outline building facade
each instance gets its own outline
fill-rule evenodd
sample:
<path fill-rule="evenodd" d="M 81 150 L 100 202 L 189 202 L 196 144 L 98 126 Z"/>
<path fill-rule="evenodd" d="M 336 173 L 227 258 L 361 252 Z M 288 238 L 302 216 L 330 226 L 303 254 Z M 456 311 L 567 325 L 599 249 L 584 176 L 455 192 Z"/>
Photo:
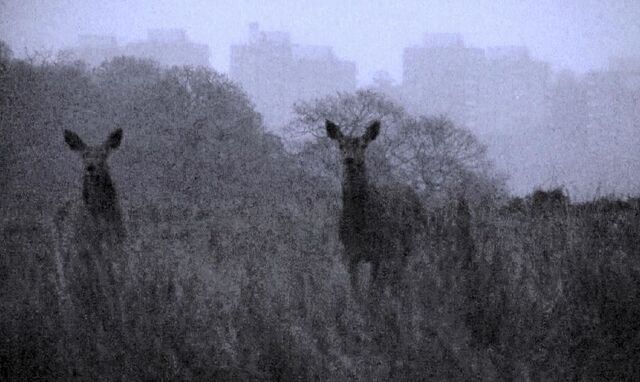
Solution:
<path fill-rule="evenodd" d="M 257 109 L 262 115 L 267 126 L 277 130 L 289 121 L 292 115 L 292 108 L 295 102 L 312 99 L 339 92 L 350 92 L 356 89 L 356 68 L 355 63 L 338 59 L 334 54 L 332 48 L 327 46 L 312 46 L 293 44 L 288 33 L 280 32 L 261 31 L 255 22 L 249 25 L 249 38 L 247 43 L 231 46 L 230 77 L 241 85 L 255 104 Z"/>
<path fill-rule="evenodd" d="M 529 56 L 528 48 L 520 46 L 500 46 L 486 49 L 484 66 L 481 71 L 481 95 L 478 104 L 476 128 L 498 132 L 523 131 L 541 128 L 548 118 L 549 107 L 548 103 L 550 90 L 551 73 L 548 63 L 534 60 Z"/>
<path fill-rule="evenodd" d="M 531 59 L 526 47 L 510 46 L 489 48 L 485 50 L 466 46 L 460 34 L 427 34 L 422 45 L 406 48 L 404 52 L 402 90 L 404 103 L 410 111 L 417 114 L 446 115 L 455 122 L 463 125 L 476 133 L 508 131 L 514 129 L 525 129 L 541 125 L 546 117 L 550 75 L 548 64 Z"/>
<path fill-rule="evenodd" d="M 409 111 L 416 114 L 441 115 L 446 115 L 457 123 L 463 123 L 472 122 L 480 96 L 481 70 L 484 60 L 483 50 L 467 47 L 460 34 L 427 34 L 422 45 L 409 47 L 404 50 L 403 63 L 402 94 L 404 102 Z"/>
<path fill-rule="evenodd" d="M 205 44 L 200 44 L 192 42 L 188 39 L 185 31 L 181 29 L 156 29 L 148 31 L 148 35 L 146 40 L 119 46 L 116 37 L 107 35 L 81 35 L 77 46 L 61 51 L 62 56 L 68 59 L 81 60 L 92 66 L 98 66 L 103 62 L 117 56 L 131 56 L 141 58 L 151 59 L 163 66 L 185 65 L 209 67 L 210 48 Z"/>
<path fill-rule="evenodd" d="M 156 29 L 148 31 L 147 40 L 128 44 L 123 49 L 123 54 L 125 55 L 151 59 L 159 63 L 164 66 L 184 66 L 182 65 L 209 67 L 211 62 L 209 62 L 210 52 L 208 45 L 191 42 L 187 37 L 186 32 L 181 29 Z"/>

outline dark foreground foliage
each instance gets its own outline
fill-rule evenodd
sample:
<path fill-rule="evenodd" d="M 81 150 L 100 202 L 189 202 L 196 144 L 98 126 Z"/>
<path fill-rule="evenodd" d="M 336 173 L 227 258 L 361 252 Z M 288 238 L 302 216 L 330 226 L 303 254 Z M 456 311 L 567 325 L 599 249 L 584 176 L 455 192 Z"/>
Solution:
<path fill-rule="evenodd" d="M 153 63 L 120 58 L 90 72 L 81 66 L 28 64 L 3 57 L 0 90 L 2 198 L 0 245 L 0 380 L 337 380 L 639 380 L 640 376 L 640 201 L 604 199 L 582 204 L 571 203 L 562 191 L 538 191 L 529 197 L 498 204 L 485 199 L 470 204 L 454 199 L 428 211 L 428 231 L 409 262 L 401 295 L 387 292 L 355 301 L 337 235 L 340 200 L 339 180 L 307 170 L 305 161 L 285 151 L 277 138 L 263 132 L 259 118 L 242 92 L 222 76 L 203 69 L 159 69 Z M 125 129 L 123 144 L 110 163 L 126 215 L 128 271 L 120 286 L 124 310 L 117 328 L 101 328 L 95 314 L 74 315 L 59 302 L 55 277 L 51 215 L 68 195 L 80 195 L 80 163 L 65 147 L 61 132 L 67 128 L 98 141 L 116 126 Z"/>

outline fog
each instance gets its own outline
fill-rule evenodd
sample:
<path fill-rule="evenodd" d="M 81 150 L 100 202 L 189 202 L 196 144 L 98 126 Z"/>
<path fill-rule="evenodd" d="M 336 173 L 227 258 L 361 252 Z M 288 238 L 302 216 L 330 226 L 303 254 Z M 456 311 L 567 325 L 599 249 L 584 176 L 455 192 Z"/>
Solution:
<path fill-rule="evenodd" d="M 0 380 L 141 381 L 436 381 L 640 380 L 640 123 L 640 4 L 636 1 L 592 1 L 434 2 L 330 1 L 317 2 L 199 1 L 0 1 Z"/>
<path fill-rule="evenodd" d="M 189 41 L 208 47 L 208 59 L 188 61 L 176 50 L 176 58 L 166 60 L 166 64 L 209 65 L 218 72 L 227 73 L 245 88 L 270 129 L 288 139 L 282 127 L 291 120 L 293 103 L 341 91 L 353 91 L 357 88 L 379 86 L 381 78 L 388 88 L 381 89 L 414 114 L 446 115 L 473 132 L 489 147 L 490 156 L 509 177 L 508 185 L 512 192 L 524 195 L 534 188 L 565 187 L 577 198 L 582 199 L 610 193 L 627 194 L 637 191 L 638 183 L 629 179 L 638 168 L 635 164 L 617 167 L 618 159 L 608 158 L 612 150 L 618 154 L 634 151 L 637 135 L 637 67 L 632 68 L 627 79 L 622 79 L 624 93 L 616 92 L 617 84 L 604 84 L 606 91 L 593 84 L 593 78 L 617 71 L 611 60 L 637 57 L 640 47 L 640 3 L 633 1 L 570 1 L 559 3 L 552 1 L 497 2 L 492 1 L 464 2 L 406 1 L 398 4 L 362 1 L 345 2 L 233 1 L 136 1 L 87 2 L 83 1 L 9 1 L 1 2 L 0 36 L 11 47 L 16 57 L 27 57 L 39 53 L 53 55 L 61 49 L 72 49 L 82 43 L 80 36 L 111 36 L 122 48 L 118 54 L 142 54 L 132 45 L 146 40 L 150 31 L 164 29 L 183 29 Z M 311 78 L 306 85 L 290 87 L 277 83 L 294 82 L 295 75 L 273 79 L 274 73 L 263 70 L 260 75 L 271 80 L 249 80 L 248 69 L 234 71 L 233 46 L 248 44 L 250 23 L 257 23 L 261 32 L 286 32 L 291 46 L 330 47 L 333 59 L 355 64 L 355 85 L 348 76 L 329 80 L 323 85 Z M 481 50 L 483 55 L 505 47 L 525 47 L 528 62 L 520 69 L 528 71 L 533 61 L 546 67 L 526 78 L 501 80 L 503 84 L 486 85 L 490 72 L 477 66 L 496 66 L 491 60 L 466 62 L 467 68 L 444 73 L 423 63 L 405 63 L 407 49 L 424 46 L 428 36 L 444 34 L 458 34 L 466 48 Z M 475 69 L 477 99 L 468 99 L 468 90 L 448 95 L 433 81 L 408 75 L 412 66 L 416 70 L 443 77 L 442 83 L 453 83 Z M 553 95 L 560 76 L 577 76 L 573 100 L 557 100 Z M 538 93 L 520 102 L 510 103 L 509 97 L 520 97 L 499 87 L 523 87 Z M 618 105 L 627 102 L 624 116 L 615 121 L 589 121 L 591 114 L 620 114 Z M 576 114 L 559 117 L 551 111 L 559 101 Z M 317 66 L 306 70 L 309 76 L 332 77 Z M 585 155 L 581 150 L 591 152 L 586 170 L 576 175 Z M 577 133 L 584 142 L 598 142 L 596 151 L 580 145 Z M 574 125 L 583 121 L 580 134 L 564 124 Z M 616 131 L 617 138 L 601 133 L 602 129 Z M 274 64 L 274 71 L 283 71 L 286 65 Z M 462 109 L 454 104 L 480 104 Z M 581 99 L 577 93 L 590 93 L 589 99 Z M 568 144 L 575 148 L 560 156 Z M 422 61 L 435 60 L 428 53 Z M 442 67 L 450 64 L 444 56 Z M 99 56 L 95 65 L 108 56 Z M 629 153 L 632 163 L 637 154 Z"/>
<path fill-rule="evenodd" d="M 463 34 L 470 44 L 481 47 L 500 45 L 526 45 L 534 57 L 550 62 L 556 67 L 584 71 L 605 66 L 609 57 L 640 50 L 640 4 L 632 0 L 617 1 L 573 0 L 560 3 L 551 0 L 537 1 L 456 1 L 444 3 L 436 1 L 405 1 L 394 3 L 375 1 L 271 1 L 267 3 L 259 1 L 156 1 L 146 0 L 133 2 L 122 0 L 105 2 L 73 0 L 35 1 L 2 0 L 0 34 L 18 54 L 24 49 L 54 49 L 75 44 L 79 34 L 113 34 L 124 42 L 144 38 L 148 29 L 161 28 L 184 28 L 192 39 L 211 46 L 211 63 L 216 70 L 227 72 L 229 67 L 229 45 L 245 40 L 246 26 L 256 20 L 267 30 L 283 30 L 291 32 L 294 40 L 301 44 L 332 45 L 340 57 L 357 62 L 359 84 L 368 84 L 377 70 L 386 70 L 397 80 L 401 79 L 403 48 L 421 41 L 424 32 L 455 32 Z"/>

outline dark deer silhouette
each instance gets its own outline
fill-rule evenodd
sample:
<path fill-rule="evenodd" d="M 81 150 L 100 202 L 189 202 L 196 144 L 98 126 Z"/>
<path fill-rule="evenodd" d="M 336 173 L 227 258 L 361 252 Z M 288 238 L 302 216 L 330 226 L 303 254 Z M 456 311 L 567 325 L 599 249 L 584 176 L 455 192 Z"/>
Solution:
<path fill-rule="evenodd" d="M 377 187 L 369 183 L 365 163 L 365 154 L 367 146 L 378 136 L 380 128 L 379 120 L 371 123 L 361 137 L 344 136 L 339 126 L 327 120 L 326 129 L 328 137 L 338 142 L 343 163 L 342 198 L 343 203 L 340 221 L 339 237 L 344 246 L 348 261 L 352 287 L 358 293 L 358 268 L 360 263 L 367 262 L 371 264 L 371 283 L 376 290 L 386 285 L 397 286 L 402 280 L 402 274 L 414 245 L 414 238 L 422 229 L 424 223 L 422 206 L 417 196 L 409 186 L 388 187 Z"/>
<path fill-rule="evenodd" d="M 73 132 L 65 130 L 64 139 L 71 150 L 79 154 L 84 165 L 82 197 L 67 203 L 59 209 L 55 219 L 55 224 L 58 237 L 56 256 L 60 294 L 67 310 L 79 310 L 84 314 L 95 315 L 105 326 L 117 324 L 120 313 L 120 291 L 124 269 L 126 265 L 122 244 L 125 238 L 125 231 L 117 193 L 107 165 L 107 159 L 111 152 L 119 147 L 123 134 L 120 128 L 111 133 L 103 144 L 95 146 L 88 146 Z"/>

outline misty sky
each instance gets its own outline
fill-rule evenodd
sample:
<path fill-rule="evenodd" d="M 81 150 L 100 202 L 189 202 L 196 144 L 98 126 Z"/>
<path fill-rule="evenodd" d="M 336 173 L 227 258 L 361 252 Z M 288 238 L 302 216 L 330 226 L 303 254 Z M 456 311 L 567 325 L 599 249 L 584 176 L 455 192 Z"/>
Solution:
<path fill-rule="evenodd" d="M 601 1 L 596 0 L 448 1 L 401 1 L 349 0 L 297 1 L 223 0 L 215 1 L 193 0 L 174 1 L 160 0 L 119 0 L 97 1 L 65 0 L 0 0 L 0 38 L 8 42 L 19 57 L 26 47 L 30 49 L 55 49 L 76 44 L 78 34 L 113 34 L 122 43 L 144 39 L 149 28 L 185 28 L 191 40 L 208 44 L 211 49 L 211 63 L 217 70 L 227 72 L 229 63 L 229 45 L 246 41 L 249 22 L 257 21 L 263 30 L 289 30 L 295 43 L 333 46 L 338 57 L 357 62 L 360 84 L 368 83 L 376 70 L 388 70 L 396 80 L 401 80 L 402 48 L 420 43 L 425 32 L 458 32 L 463 34 L 468 44 L 480 47 L 499 45 L 527 45 L 533 56 L 551 62 L 554 68 L 569 68 L 580 72 L 606 66 L 609 56 L 640 54 L 640 0 Z"/>

